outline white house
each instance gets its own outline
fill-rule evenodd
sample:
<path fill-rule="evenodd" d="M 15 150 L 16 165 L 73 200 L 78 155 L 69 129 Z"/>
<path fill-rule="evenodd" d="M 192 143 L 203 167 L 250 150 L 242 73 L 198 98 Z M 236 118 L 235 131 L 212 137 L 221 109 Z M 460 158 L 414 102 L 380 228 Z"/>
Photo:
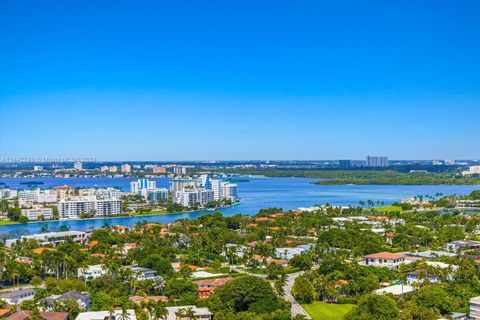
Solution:
<path fill-rule="evenodd" d="M 83 245 L 87 242 L 88 238 L 88 234 L 84 232 L 80 231 L 62 231 L 60 232 L 50 232 L 37 234 L 27 235 L 22 236 L 20 239 L 8 239 L 4 242 L 6 247 L 10 247 L 14 244 L 20 241 L 32 239 L 37 241 L 41 245 L 53 244 L 51 245 L 55 246 L 63 242 L 68 238 L 72 239 L 73 241 Z"/>
<path fill-rule="evenodd" d="M 83 277 L 88 280 L 89 279 L 95 279 L 99 277 L 107 274 L 107 270 L 101 265 L 91 265 L 86 268 L 85 269 L 81 268 L 78 269 L 78 277 Z"/>
<path fill-rule="evenodd" d="M 33 299 L 35 294 L 35 290 L 31 289 L 19 289 L 21 290 L 16 290 L 5 293 L 0 295 L 0 300 L 2 300 L 8 304 L 11 305 L 17 305 L 27 300 L 31 300 Z"/>
<path fill-rule="evenodd" d="M 453 252 L 457 252 L 461 249 L 465 248 L 476 249 L 480 249 L 480 241 L 466 240 L 457 240 L 446 243 L 443 245 L 446 251 Z"/>
<path fill-rule="evenodd" d="M 415 291 L 416 290 L 413 286 L 407 285 L 394 285 L 387 287 L 376 290 L 373 293 L 381 295 L 385 294 L 402 295 L 406 293 Z"/>
<path fill-rule="evenodd" d="M 363 261 L 358 264 L 366 266 L 385 267 L 391 269 L 398 269 L 401 263 L 409 263 L 405 261 L 405 255 L 400 253 L 382 252 L 378 253 L 367 255 L 363 257 Z"/>
<path fill-rule="evenodd" d="M 195 306 L 178 306 L 176 307 L 166 307 L 166 308 L 168 312 L 166 320 L 189 319 L 187 318 L 181 318 L 181 315 L 184 314 L 190 310 L 195 315 L 195 319 L 204 320 L 211 320 L 213 316 L 213 315 L 209 310 L 208 308 L 198 308 Z"/>
<path fill-rule="evenodd" d="M 113 319 L 118 320 L 123 319 L 134 320 L 138 319 L 136 317 L 135 311 L 132 309 L 128 309 L 126 310 L 125 310 L 127 314 L 125 318 L 122 314 L 122 310 L 114 310 L 113 314 L 112 314 L 108 311 L 100 311 L 82 312 L 77 315 L 76 320 L 98 320 Z"/>

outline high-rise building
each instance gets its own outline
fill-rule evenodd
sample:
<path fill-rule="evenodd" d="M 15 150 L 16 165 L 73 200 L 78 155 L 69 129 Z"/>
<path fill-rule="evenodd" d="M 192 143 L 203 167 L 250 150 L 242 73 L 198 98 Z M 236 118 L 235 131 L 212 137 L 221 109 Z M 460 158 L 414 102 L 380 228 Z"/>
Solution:
<path fill-rule="evenodd" d="M 186 189 L 192 189 L 197 188 L 199 182 L 195 179 L 189 178 L 175 178 L 170 181 L 170 190 L 173 196 L 177 191 L 183 191 Z"/>
<path fill-rule="evenodd" d="M 186 175 L 187 171 L 187 168 L 184 166 L 173 166 L 173 173 L 176 175 Z"/>
<path fill-rule="evenodd" d="M 200 206 L 205 206 L 209 202 L 214 201 L 214 194 L 213 190 L 195 189 L 190 190 L 180 191 L 176 191 L 176 197 L 173 201 L 186 207 L 192 207 L 197 205 Z"/>
<path fill-rule="evenodd" d="M 33 167 L 33 170 L 36 171 L 43 171 L 44 169 L 44 167 L 42 166 L 37 165 Z"/>
<path fill-rule="evenodd" d="M 29 203 L 29 202 L 34 203 L 53 203 L 57 201 L 57 194 L 55 190 L 47 189 L 41 189 L 37 188 L 32 190 L 22 190 L 18 191 L 19 204 L 21 205 Z"/>
<path fill-rule="evenodd" d="M 212 179 L 211 181 L 212 189 L 214 193 L 214 199 L 217 200 L 228 199 L 232 201 L 237 201 L 239 197 L 238 196 L 238 188 L 237 184 L 233 184 L 229 182 L 222 181 L 218 179 Z"/>
<path fill-rule="evenodd" d="M 389 162 L 388 157 L 384 156 L 367 156 L 366 161 L 366 166 L 369 167 L 387 167 L 389 166 Z"/>
<path fill-rule="evenodd" d="M 108 166 L 104 165 L 106 166 L 101 166 L 100 169 L 101 172 L 108 172 L 110 170 L 109 166 Z"/>
<path fill-rule="evenodd" d="M 0 189 L 0 199 L 12 199 L 17 197 L 18 193 L 19 192 L 15 189 L 2 188 L 4 189 Z"/>
<path fill-rule="evenodd" d="M 74 165 L 74 170 L 82 170 L 83 168 L 82 163 L 80 162 L 75 162 Z"/>
<path fill-rule="evenodd" d="M 339 160 L 339 168 L 342 169 L 348 169 L 352 167 L 351 165 L 351 161 L 349 160 Z"/>
<path fill-rule="evenodd" d="M 156 188 L 156 181 L 145 179 L 139 179 L 136 181 L 132 181 L 130 184 L 131 187 L 130 188 L 131 192 L 135 194 L 139 194 L 141 189 L 152 189 Z"/>
<path fill-rule="evenodd" d="M 130 173 L 131 171 L 131 166 L 128 164 L 125 164 L 121 165 L 121 172 L 124 173 Z"/>
<path fill-rule="evenodd" d="M 116 166 L 112 166 L 110 167 L 109 168 L 109 172 L 114 173 L 118 172 L 118 167 Z"/>
<path fill-rule="evenodd" d="M 114 198 L 108 199 L 99 199 L 95 196 L 75 196 L 59 201 L 57 206 L 60 219 L 79 219 L 82 213 L 90 214 L 95 217 L 102 217 L 110 215 L 116 215 L 122 213 L 122 201 Z"/>
<path fill-rule="evenodd" d="M 152 202 L 167 201 L 168 199 L 169 193 L 168 189 L 164 188 L 156 188 L 156 181 L 151 181 L 147 179 L 139 179 L 136 181 L 131 182 L 131 192 L 135 194 L 140 195 L 148 201 Z"/>
<path fill-rule="evenodd" d="M 143 188 L 145 189 L 141 189 L 140 193 L 147 201 L 152 202 L 163 202 L 168 200 L 169 193 L 168 189 L 164 188 L 155 188 L 151 189 Z"/>
<path fill-rule="evenodd" d="M 161 166 L 154 165 L 153 167 L 152 165 L 152 173 L 155 174 L 162 174 L 166 173 L 166 168 Z"/>
<path fill-rule="evenodd" d="M 197 185 L 198 187 L 206 189 L 211 190 L 212 188 L 211 178 L 209 174 L 203 174 L 196 180 L 198 181 Z"/>
<path fill-rule="evenodd" d="M 41 219 L 45 220 L 49 220 L 53 219 L 53 212 L 52 208 L 33 207 L 35 208 L 23 209 L 21 209 L 21 211 L 22 215 L 26 217 L 30 221 L 36 221 Z"/>

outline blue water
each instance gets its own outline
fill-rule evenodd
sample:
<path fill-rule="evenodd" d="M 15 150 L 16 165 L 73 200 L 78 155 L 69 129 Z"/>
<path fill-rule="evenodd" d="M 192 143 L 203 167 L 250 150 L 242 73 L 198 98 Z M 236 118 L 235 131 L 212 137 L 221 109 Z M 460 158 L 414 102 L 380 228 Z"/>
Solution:
<path fill-rule="evenodd" d="M 437 193 L 448 194 L 466 194 L 476 189 L 480 189 L 480 186 L 457 186 L 447 185 L 425 186 L 373 185 L 348 185 L 336 186 L 311 184 L 318 179 L 298 178 L 249 178 L 250 182 L 239 183 L 239 194 L 242 200 L 239 205 L 218 210 L 228 216 L 239 213 L 252 215 L 262 208 L 273 207 L 279 207 L 285 210 L 312 206 L 316 204 L 330 203 L 336 205 L 358 205 L 359 201 L 365 201 L 369 200 L 385 202 L 387 204 L 417 195 L 433 195 Z M 164 215 L 102 219 L 48 222 L 49 228 L 54 229 L 65 224 L 72 230 L 85 230 L 101 227 L 106 224 L 131 226 L 141 221 L 169 223 L 179 219 L 193 219 L 209 211 L 200 211 L 189 213 L 179 213 Z M 78 187 L 118 187 L 125 191 L 129 191 L 130 183 L 135 179 L 125 178 L 66 178 L 24 179 L 0 178 L 0 183 L 4 182 L 9 188 L 26 188 L 19 183 L 33 180 L 45 182 L 38 187 L 45 188 L 56 186 L 67 185 Z M 0 234 L 17 233 L 37 233 L 45 222 L 27 224 L 0 226 Z M 168 187 L 168 178 L 156 179 L 158 187 Z"/>

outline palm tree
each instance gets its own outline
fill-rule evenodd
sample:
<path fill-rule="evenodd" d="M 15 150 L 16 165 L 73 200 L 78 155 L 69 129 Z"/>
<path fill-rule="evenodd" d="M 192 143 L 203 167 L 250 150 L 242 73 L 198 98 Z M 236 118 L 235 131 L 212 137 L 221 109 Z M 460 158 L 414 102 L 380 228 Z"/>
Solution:
<path fill-rule="evenodd" d="M 130 315 L 125 307 L 122 307 L 122 312 L 117 316 L 116 320 L 131 320 Z"/>
<path fill-rule="evenodd" d="M 154 306 L 154 319 L 160 319 L 164 320 L 167 318 L 168 312 L 163 302 L 162 301 L 158 301 Z"/>
<path fill-rule="evenodd" d="M 187 307 L 189 308 L 184 309 L 186 308 L 179 309 L 176 313 L 177 320 L 189 320 L 197 318 L 195 312 L 192 307 Z"/>

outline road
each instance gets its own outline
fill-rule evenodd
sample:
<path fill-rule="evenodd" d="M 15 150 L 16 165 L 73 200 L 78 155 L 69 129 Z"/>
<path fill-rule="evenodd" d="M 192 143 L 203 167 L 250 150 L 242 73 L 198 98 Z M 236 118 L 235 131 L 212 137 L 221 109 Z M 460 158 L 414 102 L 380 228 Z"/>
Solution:
<path fill-rule="evenodd" d="M 302 315 L 307 319 L 312 319 L 310 316 L 297 301 L 296 301 L 291 292 L 291 289 L 297 277 L 304 273 L 304 271 L 294 273 L 290 274 L 287 275 L 287 280 L 284 289 L 285 292 L 284 297 L 285 300 L 291 302 L 291 311 L 292 317 L 296 316 L 297 315 Z"/>
<path fill-rule="evenodd" d="M 297 277 L 304 273 L 304 271 L 299 271 L 299 272 L 288 274 L 284 289 L 285 293 L 283 298 L 291 303 L 291 313 L 293 317 L 299 314 L 304 316 L 307 319 L 312 319 L 310 316 L 297 301 L 296 301 L 291 292 L 291 289 Z M 243 266 L 231 266 L 232 271 L 240 272 L 246 274 L 266 279 L 267 276 L 262 274 L 257 274 L 251 273 L 237 267 L 245 267 Z"/>

